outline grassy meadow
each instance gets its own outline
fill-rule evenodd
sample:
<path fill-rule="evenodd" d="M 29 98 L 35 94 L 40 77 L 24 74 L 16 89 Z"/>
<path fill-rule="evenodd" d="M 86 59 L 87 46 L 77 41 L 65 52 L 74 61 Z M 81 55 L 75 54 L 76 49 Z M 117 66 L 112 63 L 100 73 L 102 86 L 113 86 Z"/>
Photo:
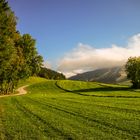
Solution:
<path fill-rule="evenodd" d="M 0 98 L 0 140 L 126 140 L 140 140 L 140 90 L 133 90 L 126 86 L 104 84 L 100 83 L 63 80 L 62 81 L 48 80 L 33 77 L 25 81 L 21 82 L 19 86 L 26 85 L 30 85 L 26 88 L 28 92 L 26 95 Z"/>

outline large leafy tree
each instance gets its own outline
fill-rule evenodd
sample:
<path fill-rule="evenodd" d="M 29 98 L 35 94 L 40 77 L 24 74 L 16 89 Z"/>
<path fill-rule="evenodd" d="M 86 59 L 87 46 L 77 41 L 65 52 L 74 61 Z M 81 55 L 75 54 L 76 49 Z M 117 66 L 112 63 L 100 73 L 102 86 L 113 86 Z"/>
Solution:
<path fill-rule="evenodd" d="M 7 94 L 13 91 L 15 87 L 20 79 L 28 78 L 31 75 L 38 73 L 43 61 L 41 56 L 39 56 L 35 47 L 35 41 L 29 34 L 21 35 L 20 34 L 16 29 L 17 19 L 14 14 L 14 13 L 10 8 L 8 4 L 5 0 L 0 0 L 0 94 Z"/>
<path fill-rule="evenodd" d="M 134 89 L 135 88 L 140 88 L 140 57 L 130 57 L 127 62 L 125 68 L 126 66 L 126 70 L 128 79 L 130 79 L 132 83 Z"/>
<path fill-rule="evenodd" d="M 20 64 L 21 65 L 20 68 L 19 75 L 20 79 L 25 78 L 27 78 L 32 75 L 36 75 L 39 71 L 43 61 L 42 56 L 39 55 L 35 47 L 35 40 L 28 34 L 24 34 L 17 42 L 16 44 L 18 49 Z"/>
<path fill-rule="evenodd" d="M 9 89 L 10 91 L 11 85 L 10 87 L 11 80 L 9 76 L 11 73 L 11 67 L 14 62 L 16 58 L 16 50 L 14 46 L 14 42 L 13 37 L 14 39 L 14 35 L 16 32 L 16 18 L 8 5 L 8 3 L 4 0 L 0 0 L 0 91 L 3 92 L 7 93 Z"/>

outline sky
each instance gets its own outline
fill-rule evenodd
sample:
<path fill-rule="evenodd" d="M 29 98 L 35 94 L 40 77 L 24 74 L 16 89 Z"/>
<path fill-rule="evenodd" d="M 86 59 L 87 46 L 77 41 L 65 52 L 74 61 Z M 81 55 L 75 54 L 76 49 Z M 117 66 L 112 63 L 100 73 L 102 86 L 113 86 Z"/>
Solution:
<path fill-rule="evenodd" d="M 9 4 L 11 8 L 15 13 L 18 18 L 17 28 L 22 34 L 27 33 L 31 34 L 36 40 L 36 46 L 38 50 L 39 54 L 43 55 L 44 61 L 46 66 L 55 70 L 62 72 L 68 76 L 83 72 L 100 68 L 117 66 L 120 65 L 124 65 L 129 56 L 139 56 L 140 54 L 140 0 L 8 0 Z"/>

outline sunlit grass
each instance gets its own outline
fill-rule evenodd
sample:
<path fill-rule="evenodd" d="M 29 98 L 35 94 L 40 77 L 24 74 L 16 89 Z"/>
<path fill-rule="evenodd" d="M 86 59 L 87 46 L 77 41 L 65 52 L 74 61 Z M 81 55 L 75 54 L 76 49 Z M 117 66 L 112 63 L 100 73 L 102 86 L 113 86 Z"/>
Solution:
<path fill-rule="evenodd" d="M 111 140 L 126 139 L 130 140 L 135 139 L 140 140 L 140 92 L 132 90 L 125 86 L 111 85 L 98 83 L 74 81 L 69 81 L 65 80 L 61 81 L 49 81 L 41 78 L 35 78 L 33 77 L 22 83 L 22 85 L 27 84 L 31 85 L 27 88 L 28 94 L 22 96 L 14 97 L 0 98 L 0 139 L 12 139 L 23 140 L 27 139 L 48 140 L 64 140 L 68 139 L 83 140 L 100 140 L 104 139 Z"/>

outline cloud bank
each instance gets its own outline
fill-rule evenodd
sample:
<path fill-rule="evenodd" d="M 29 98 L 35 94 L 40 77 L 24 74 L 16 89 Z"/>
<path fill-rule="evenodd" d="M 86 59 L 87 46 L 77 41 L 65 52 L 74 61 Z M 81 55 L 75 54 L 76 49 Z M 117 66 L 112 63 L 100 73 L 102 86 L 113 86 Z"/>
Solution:
<path fill-rule="evenodd" d="M 112 67 L 124 65 L 129 57 L 132 56 L 140 56 L 140 34 L 139 34 L 132 36 L 128 41 L 128 42 L 126 46 L 119 46 L 114 44 L 110 47 L 106 48 L 95 48 L 91 46 L 80 43 L 79 43 L 77 47 L 72 50 L 72 51 L 68 53 L 59 61 L 58 70 L 59 71 L 63 73 L 68 77 L 76 74 L 100 68 Z"/>

